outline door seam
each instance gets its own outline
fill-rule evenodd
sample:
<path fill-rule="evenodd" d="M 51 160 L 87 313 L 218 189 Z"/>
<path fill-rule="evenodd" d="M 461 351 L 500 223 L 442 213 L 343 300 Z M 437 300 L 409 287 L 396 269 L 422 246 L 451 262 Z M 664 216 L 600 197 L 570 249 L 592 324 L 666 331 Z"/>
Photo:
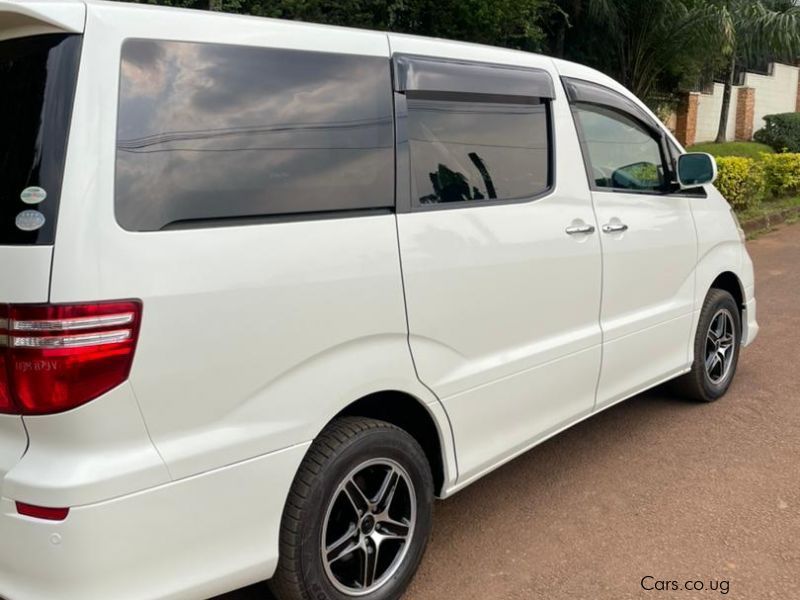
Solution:
<path fill-rule="evenodd" d="M 403 297 L 404 314 L 406 325 L 406 341 L 410 359 L 414 373 L 419 383 L 431 393 L 441 408 L 447 420 L 450 432 L 451 442 L 453 445 L 453 458 L 456 472 L 453 481 L 457 483 L 459 476 L 458 455 L 454 430 L 450 416 L 442 400 L 434 390 L 424 382 L 419 373 L 411 344 L 410 321 L 408 314 L 408 307 L 402 260 L 402 253 L 400 244 L 399 223 L 398 215 L 395 213 L 395 223 L 396 237 L 398 252 L 398 259 L 400 271 L 400 280 Z"/>

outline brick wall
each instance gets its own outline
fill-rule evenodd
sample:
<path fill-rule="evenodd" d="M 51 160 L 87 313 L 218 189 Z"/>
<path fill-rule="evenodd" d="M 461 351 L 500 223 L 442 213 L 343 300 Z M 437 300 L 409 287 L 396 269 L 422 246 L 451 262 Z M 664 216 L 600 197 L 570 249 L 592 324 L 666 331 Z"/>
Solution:
<path fill-rule="evenodd" d="M 770 74 L 745 73 L 744 86 L 734 86 L 726 131 L 726 140 L 751 140 L 754 133 L 764 126 L 765 115 L 795 111 L 800 112 L 800 70 L 798 66 L 775 63 L 771 66 Z M 716 138 L 719 124 L 724 86 L 715 82 L 712 93 L 699 93 L 697 99 L 689 98 L 681 106 L 678 112 L 678 123 L 675 133 L 682 140 L 687 139 L 694 143 L 713 142 Z M 692 127 L 691 121 L 693 117 L 696 121 Z"/>
<path fill-rule="evenodd" d="M 675 136 L 684 147 L 692 146 L 695 142 L 696 136 L 697 120 L 698 102 L 700 94 L 696 92 L 691 92 L 684 95 L 678 108 L 676 116 Z"/>
<path fill-rule="evenodd" d="M 751 140 L 753 135 L 755 105 L 756 99 L 756 90 L 751 87 L 740 87 L 737 92 L 738 96 L 735 121 L 735 140 L 740 140 L 747 141 Z"/>

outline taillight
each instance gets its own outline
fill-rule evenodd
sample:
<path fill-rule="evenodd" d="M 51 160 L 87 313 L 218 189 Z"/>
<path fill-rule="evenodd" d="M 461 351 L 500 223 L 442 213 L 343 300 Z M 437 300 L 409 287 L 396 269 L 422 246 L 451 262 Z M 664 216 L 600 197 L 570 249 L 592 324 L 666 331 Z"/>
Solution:
<path fill-rule="evenodd" d="M 92 400 L 122 383 L 128 378 L 137 341 L 142 308 L 140 301 L 115 301 L 99 303 L 60 305 L 0 305 L 0 412 L 27 415 L 52 414 L 72 409 Z"/>

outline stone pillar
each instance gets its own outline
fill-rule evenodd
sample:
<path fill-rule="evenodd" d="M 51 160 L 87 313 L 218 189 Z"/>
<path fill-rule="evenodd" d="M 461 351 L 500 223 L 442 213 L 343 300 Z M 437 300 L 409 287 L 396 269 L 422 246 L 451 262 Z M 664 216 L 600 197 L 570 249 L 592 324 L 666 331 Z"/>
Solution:
<path fill-rule="evenodd" d="M 689 147 L 695 143 L 697 126 L 698 107 L 700 94 L 697 92 L 688 92 L 682 99 L 677 109 L 675 135 L 679 142 L 685 147 Z"/>
<path fill-rule="evenodd" d="M 755 89 L 750 87 L 742 87 L 738 89 L 738 95 L 735 126 L 735 140 L 746 141 L 750 141 L 753 136 L 755 100 Z"/>

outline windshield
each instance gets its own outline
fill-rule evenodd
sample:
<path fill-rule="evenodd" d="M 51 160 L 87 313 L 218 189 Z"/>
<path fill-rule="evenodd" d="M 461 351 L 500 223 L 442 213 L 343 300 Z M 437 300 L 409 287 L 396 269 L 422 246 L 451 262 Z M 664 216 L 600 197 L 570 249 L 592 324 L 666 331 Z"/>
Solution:
<path fill-rule="evenodd" d="M 80 51 L 81 37 L 76 35 L 43 35 L 0 42 L 0 245 L 53 244 L 69 125 Z"/>

